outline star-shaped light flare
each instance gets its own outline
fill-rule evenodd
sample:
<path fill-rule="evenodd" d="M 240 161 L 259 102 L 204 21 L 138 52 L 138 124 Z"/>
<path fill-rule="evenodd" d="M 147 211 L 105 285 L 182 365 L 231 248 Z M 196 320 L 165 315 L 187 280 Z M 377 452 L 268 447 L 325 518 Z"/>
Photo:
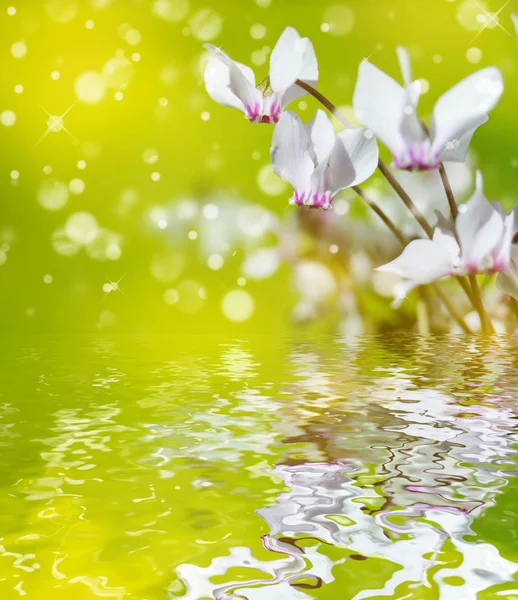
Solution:
<path fill-rule="evenodd" d="M 485 30 L 489 28 L 492 29 L 498 27 L 510 36 L 512 37 L 512 34 L 507 31 L 500 23 L 498 17 L 501 12 L 507 7 L 511 0 L 507 0 L 505 3 L 497 12 L 493 13 L 488 11 L 482 6 L 478 4 L 477 5 L 481 12 L 478 16 L 477 16 L 477 20 L 482 21 L 482 25 L 476 34 L 470 42 L 470 44 Z M 482 17 L 480 20 L 478 17 Z"/>
<path fill-rule="evenodd" d="M 40 138 L 34 147 L 37 147 L 45 138 L 49 133 L 53 132 L 57 133 L 61 131 L 64 131 L 70 135 L 76 142 L 78 141 L 72 133 L 65 127 L 64 122 L 64 118 L 72 109 L 76 103 L 75 101 L 62 115 L 53 115 L 50 113 L 43 107 L 39 105 L 42 110 L 48 115 L 47 124 L 47 129 L 44 133 Z"/>

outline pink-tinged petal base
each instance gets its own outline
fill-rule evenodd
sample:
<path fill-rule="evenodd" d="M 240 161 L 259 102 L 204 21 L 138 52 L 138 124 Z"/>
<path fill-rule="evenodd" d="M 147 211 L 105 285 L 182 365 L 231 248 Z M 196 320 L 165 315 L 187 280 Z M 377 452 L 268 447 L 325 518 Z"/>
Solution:
<path fill-rule="evenodd" d="M 396 169 L 412 171 L 425 171 L 435 169 L 437 169 L 440 163 L 440 155 L 436 153 L 431 153 L 429 141 L 427 140 L 420 144 L 416 144 L 409 146 L 403 154 L 398 156 L 393 156 L 393 165 Z"/>
<path fill-rule="evenodd" d="M 282 106 L 278 103 L 270 105 L 265 111 L 263 106 L 257 102 L 254 106 L 246 105 L 245 108 L 245 116 L 251 123 L 255 123 L 276 124 L 280 119 L 282 112 Z"/>

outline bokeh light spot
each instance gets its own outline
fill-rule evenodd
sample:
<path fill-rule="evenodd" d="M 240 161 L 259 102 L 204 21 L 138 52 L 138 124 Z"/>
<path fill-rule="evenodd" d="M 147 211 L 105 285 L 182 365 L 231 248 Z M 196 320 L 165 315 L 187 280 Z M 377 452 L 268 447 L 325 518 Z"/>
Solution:
<path fill-rule="evenodd" d="M 77 77 L 74 88 L 77 98 L 81 101 L 88 104 L 95 104 L 101 101 L 105 95 L 106 90 L 104 78 L 98 73 L 94 71 L 87 71 Z"/>
<path fill-rule="evenodd" d="M 57 133 L 63 130 L 65 126 L 64 127 L 64 122 L 62 116 L 53 115 L 48 118 L 47 123 L 48 129 L 52 132 Z"/>
<path fill-rule="evenodd" d="M 257 23 L 257 24 L 252 25 L 250 29 L 250 34 L 253 39 L 259 40 L 265 37 L 267 31 L 265 26 L 262 24 Z"/>
<path fill-rule="evenodd" d="M 16 122 L 16 114 L 11 110 L 4 110 L 0 115 L 0 123 L 6 127 L 10 127 L 13 126 Z"/>
<path fill-rule="evenodd" d="M 75 195 L 79 195 L 83 193 L 85 189 L 85 185 L 84 181 L 78 178 L 73 178 L 69 183 L 69 189 L 71 193 Z"/>
<path fill-rule="evenodd" d="M 69 197 L 69 189 L 65 182 L 50 180 L 52 181 L 46 181 L 41 184 L 37 194 L 37 199 L 40 205 L 44 208 L 52 211 L 61 209 L 67 204 Z"/>
<path fill-rule="evenodd" d="M 124 37 L 126 42 L 130 45 L 135 46 L 139 44 L 140 44 L 142 38 L 141 34 L 138 30 L 134 29 L 129 29 L 126 33 Z"/>
<path fill-rule="evenodd" d="M 47 0 L 46 5 L 46 12 L 49 17 L 56 22 L 62 24 L 67 23 L 74 19 L 77 13 L 78 8 L 78 4 L 76 0 Z"/>
<path fill-rule="evenodd" d="M 480 49 L 476 47 L 472 47 L 467 50 L 466 55 L 468 62 L 475 64 L 479 63 L 482 59 L 482 52 Z"/>
<path fill-rule="evenodd" d="M 163 299 L 164 297 L 164 302 L 169 305 L 174 305 L 178 303 L 180 297 L 178 291 L 175 289 L 169 289 L 164 292 Z"/>
<path fill-rule="evenodd" d="M 261 190 L 266 194 L 270 196 L 278 196 L 286 192 L 288 188 L 288 184 L 274 173 L 271 164 L 265 164 L 260 170 L 257 177 L 257 183 Z"/>
<path fill-rule="evenodd" d="M 135 67 L 131 61 L 124 57 L 113 57 L 106 62 L 103 68 L 103 74 L 106 87 L 113 89 L 123 89 L 130 85 L 133 79 L 135 71 Z"/>
<path fill-rule="evenodd" d="M 152 148 L 145 149 L 142 155 L 143 160 L 148 164 L 153 164 L 157 163 L 159 159 L 159 155 L 156 149 Z"/>
<path fill-rule="evenodd" d="M 215 220 L 219 215 L 219 210 L 218 206 L 212 203 L 207 203 L 203 208 L 203 209 L 202 213 L 204 218 L 208 220 Z"/>
<path fill-rule="evenodd" d="M 222 256 L 218 254 L 213 254 L 209 256 L 208 261 L 208 265 L 210 269 L 215 271 L 219 270 L 223 267 L 224 263 L 224 260 Z"/>
<path fill-rule="evenodd" d="M 248 320 L 252 315 L 255 309 L 255 304 L 251 295 L 243 289 L 236 289 L 228 292 L 224 297 L 222 301 L 221 308 L 224 315 L 230 321 L 238 323 Z"/>
<path fill-rule="evenodd" d="M 323 24 L 328 24 L 329 29 L 327 30 L 331 35 L 338 36 L 344 36 L 350 33 L 354 26 L 355 20 L 354 14 L 348 5 L 342 4 L 335 4 L 326 9 L 323 16 Z M 326 31 L 322 28 L 321 26 L 322 31 Z"/>
<path fill-rule="evenodd" d="M 99 228 L 89 241 L 87 242 L 85 250 L 88 256 L 93 260 L 102 261 L 110 260 L 114 261 L 119 259 L 122 254 L 121 244 L 123 243 L 120 235 L 104 228 Z"/>
<path fill-rule="evenodd" d="M 154 256 L 150 265 L 150 271 L 152 276 L 158 281 L 162 283 L 169 283 L 175 281 L 182 273 L 184 266 L 184 260 L 180 254 L 169 252 L 162 252 Z"/>
<path fill-rule="evenodd" d="M 98 230 L 98 226 L 96 218 L 91 213 L 85 212 L 77 212 L 70 216 L 65 225 L 65 231 L 69 238 L 73 241 L 80 244 L 86 244 L 94 238 Z"/>
<path fill-rule="evenodd" d="M 482 0 L 466 0 L 460 4 L 457 9 L 457 19 L 460 25 L 465 29 L 469 31 L 476 31 L 480 30 L 486 20 L 487 8 L 487 4 Z"/>
<path fill-rule="evenodd" d="M 169 22 L 176 22 L 182 20 L 187 16 L 189 9 L 189 0 L 156 0 L 153 4 L 152 10 L 155 15 Z"/>
<path fill-rule="evenodd" d="M 197 282 L 188 280 L 180 283 L 177 289 L 178 290 L 179 298 L 177 304 L 178 309 L 182 312 L 190 314 L 197 312 L 202 308 L 206 296 L 205 291 L 201 285 Z"/>
<path fill-rule="evenodd" d="M 20 59 L 26 56 L 27 52 L 27 47 L 25 42 L 23 41 L 20 41 L 13 43 L 11 47 L 11 53 L 14 58 L 19 59 Z"/>
<path fill-rule="evenodd" d="M 200 41 L 211 41 L 220 35 L 223 25 L 223 19 L 213 8 L 204 8 L 195 13 L 195 14 L 189 21 L 193 35 Z"/>

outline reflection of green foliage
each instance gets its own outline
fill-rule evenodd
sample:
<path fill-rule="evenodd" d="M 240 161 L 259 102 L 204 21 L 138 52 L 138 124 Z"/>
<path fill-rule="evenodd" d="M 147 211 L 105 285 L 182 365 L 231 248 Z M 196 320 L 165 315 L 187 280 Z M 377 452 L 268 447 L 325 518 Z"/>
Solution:
<path fill-rule="evenodd" d="M 497 544 L 503 556 L 509 560 L 517 561 L 518 557 L 518 513 L 516 500 L 518 492 L 518 478 L 514 476 L 510 476 L 505 487 L 495 500 L 495 505 L 484 512 L 481 517 L 475 520 L 472 528 L 477 535 L 489 543 Z"/>

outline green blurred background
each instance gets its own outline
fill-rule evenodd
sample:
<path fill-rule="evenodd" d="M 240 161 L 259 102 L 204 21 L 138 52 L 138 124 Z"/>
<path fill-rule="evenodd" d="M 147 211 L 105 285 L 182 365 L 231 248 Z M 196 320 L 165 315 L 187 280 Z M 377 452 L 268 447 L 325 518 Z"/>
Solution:
<path fill-rule="evenodd" d="M 293 279 L 289 231 L 297 231 L 297 212 L 286 204 L 291 190 L 271 174 L 268 154 L 272 127 L 248 125 L 240 113 L 212 103 L 203 86 L 204 42 L 221 45 L 233 58 L 254 67 L 259 81 L 267 74 L 269 54 L 284 26 L 291 25 L 314 42 L 320 66 L 320 90 L 347 111 L 350 106 L 357 67 L 364 56 L 399 79 L 394 46 L 405 45 L 411 54 L 415 77 L 426 79 L 421 115 L 428 116 L 437 97 L 462 77 L 488 64 L 501 67 L 505 80 L 504 98 L 474 138 L 472 163 L 484 171 L 488 196 L 512 205 L 516 198 L 518 166 L 516 106 L 518 47 L 510 13 L 518 10 L 518 0 L 452 0 L 215 0 L 14 0 L 0 3 L 1 52 L 0 129 L 2 152 L 0 160 L 1 217 L 0 222 L 0 325 L 4 331 L 62 332 L 108 330 L 127 332 L 176 331 L 202 333 L 277 331 L 294 326 L 292 310 L 300 293 Z M 257 248 L 278 248 L 280 238 L 284 257 L 275 275 L 254 282 L 243 276 L 242 261 Z M 317 103 L 308 98 L 293 108 L 309 121 Z M 340 253 L 330 252 L 334 273 L 349 272 Z M 389 316 L 387 298 L 372 301 L 372 311 Z M 325 327 L 334 327 L 341 319 L 332 308 L 324 317 Z M 359 228 L 365 213 L 348 210 L 342 219 L 355 218 Z M 382 184 L 375 179 L 368 183 L 374 194 Z M 362 239 L 352 239 L 351 247 L 361 249 Z M 369 279 L 370 265 L 357 266 Z M 386 258 L 395 250 L 389 243 Z"/>

